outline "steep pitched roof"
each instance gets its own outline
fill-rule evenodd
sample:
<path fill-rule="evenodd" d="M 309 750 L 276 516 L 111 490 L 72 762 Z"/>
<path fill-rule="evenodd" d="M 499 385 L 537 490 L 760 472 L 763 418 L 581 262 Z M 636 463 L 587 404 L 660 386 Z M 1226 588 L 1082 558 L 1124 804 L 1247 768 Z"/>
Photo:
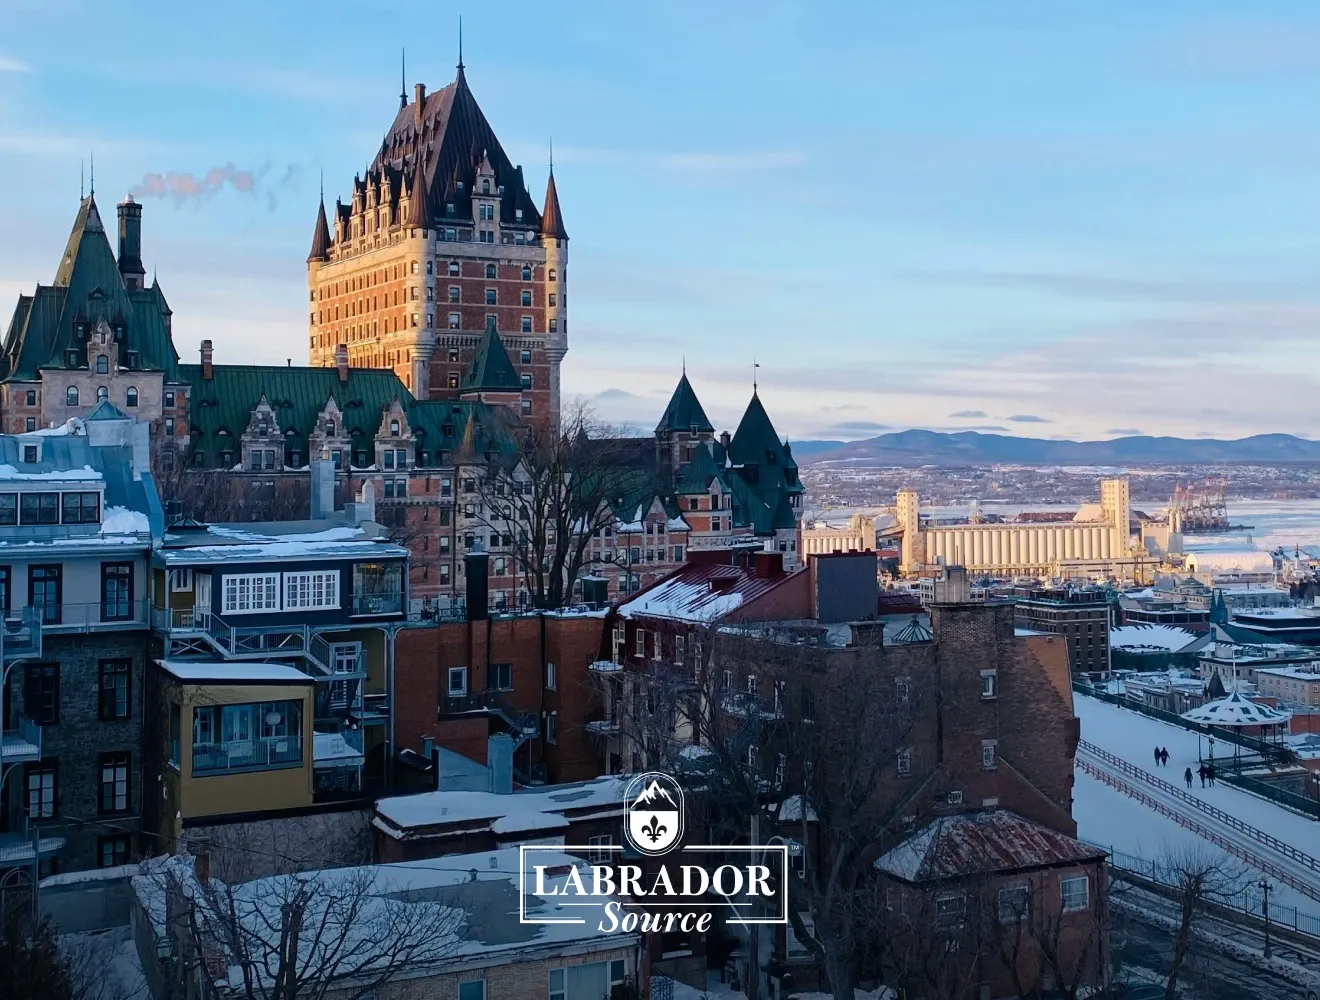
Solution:
<path fill-rule="evenodd" d="M 564 226 L 552 166 L 548 179 L 541 224 L 541 234 L 547 236 L 552 236 L 558 239 L 568 240 L 568 235 Z"/>
<path fill-rule="evenodd" d="M 699 445 L 693 449 L 691 458 L 680 476 L 674 492 L 678 495 L 691 495 L 708 493 L 712 480 L 718 480 L 728 486 L 722 470 L 717 464 L 710 450 L 704 445 Z"/>
<path fill-rule="evenodd" d="M 713 433 L 714 429 L 706 415 L 684 371 L 656 428 L 656 434 L 678 431 L 688 431 Z"/>
<path fill-rule="evenodd" d="M 496 332 L 488 330 L 478 345 L 470 368 L 464 377 L 462 387 L 463 391 L 521 391 L 521 381 L 502 342 Z"/>
<path fill-rule="evenodd" d="M 324 198 L 322 197 L 319 204 L 312 245 L 307 259 L 309 262 L 315 260 L 321 261 L 328 260 L 331 240 L 325 208 Z"/>

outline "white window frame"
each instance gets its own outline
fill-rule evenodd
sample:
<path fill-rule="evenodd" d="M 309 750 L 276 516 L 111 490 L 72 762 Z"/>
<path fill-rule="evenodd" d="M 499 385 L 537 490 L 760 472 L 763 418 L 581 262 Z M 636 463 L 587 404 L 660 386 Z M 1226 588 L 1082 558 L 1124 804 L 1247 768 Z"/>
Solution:
<path fill-rule="evenodd" d="M 332 662 L 331 666 L 334 674 L 357 673 L 361 662 L 361 643 L 357 642 L 331 643 Z"/>
<path fill-rule="evenodd" d="M 322 570 L 283 574 L 284 610 L 336 610 L 340 608 L 338 570 Z"/>
<path fill-rule="evenodd" d="M 992 668 L 980 671 L 981 690 L 980 694 L 981 700 L 991 700 L 997 698 L 998 691 L 997 684 L 997 670 Z"/>
<path fill-rule="evenodd" d="M 249 573 L 245 574 L 225 574 L 221 576 L 222 605 L 221 614 L 253 614 L 276 613 L 281 612 L 281 581 L 279 573 Z"/>
<path fill-rule="evenodd" d="M 468 695 L 468 674 L 466 666 L 449 667 L 447 679 L 448 687 L 448 697 L 462 697 Z M 454 683 L 456 675 L 462 681 L 456 690 Z"/>
<path fill-rule="evenodd" d="M 638 657 L 645 658 L 646 654 L 646 635 L 645 630 L 638 628 L 635 633 L 635 642 L 634 655 Z"/>
<path fill-rule="evenodd" d="M 171 592 L 185 592 L 193 589 L 193 569 L 189 567 L 180 567 L 168 570 L 169 587 Z"/>
<path fill-rule="evenodd" d="M 686 637 L 680 634 L 675 636 L 674 641 L 674 663 L 680 666 L 684 664 L 686 657 Z"/>
<path fill-rule="evenodd" d="M 997 744 L 997 740 L 983 740 L 981 748 L 981 762 L 982 770 L 989 771 L 996 770 L 998 765 Z"/>
<path fill-rule="evenodd" d="M 1084 875 L 1060 879 L 1060 895 L 1062 912 L 1067 913 L 1081 912 L 1089 908 L 1089 877 Z M 1079 901 L 1069 905 L 1070 888 L 1076 888 L 1080 882 L 1082 890 Z"/>

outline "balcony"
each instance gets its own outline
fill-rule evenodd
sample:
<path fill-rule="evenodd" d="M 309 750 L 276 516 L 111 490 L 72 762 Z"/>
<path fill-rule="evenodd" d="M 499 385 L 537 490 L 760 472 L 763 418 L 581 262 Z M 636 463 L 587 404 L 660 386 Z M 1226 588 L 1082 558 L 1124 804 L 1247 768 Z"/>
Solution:
<path fill-rule="evenodd" d="M 24 658 L 40 658 L 42 649 L 41 638 L 41 617 L 39 609 L 29 607 L 5 616 L 0 629 L 0 654 L 6 662 Z"/>
<path fill-rule="evenodd" d="M 4 730 L 0 737 L 0 766 L 29 762 L 39 760 L 41 756 L 42 728 L 21 715 L 15 719 L 16 724 L 14 728 Z"/>
<path fill-rule="evenodd" d="M 66 825 L 62 820 L 31 822 L 25 810 L 15 810 L 10 817 L 10 832 L 0 833 L 0 868 L 29 864 L 34 860 L 51 856 L 64 847 L 66 840 Z"/>
<path fill-rule="evenodd" d="M 400 592 L 390 592 L 386 593 L 355 593 L 352 598 L 350 613 L 355 617 L 397 615 L 403 614 L 405 607 L 405 595 Z"/>
<path fill-rule="evenodd" d="M 150 604 L 146 598 L 138 600 L 108 601 L 89 603 L 41 604 L 30 609 L 38 619 L 42 629 L 55 633 L 68 633 L 115 630 L 133 630 L 147 627 L 150 622 Z"/>
<path fill-rule="evenodd" d="M 193 776 L 207 776 L 219 774 L 276 769 L 301 766 L 303 762 L 303 749 L 300 737 L 291 736 L 205 744 L 194 744 L 192 748 Z"/>

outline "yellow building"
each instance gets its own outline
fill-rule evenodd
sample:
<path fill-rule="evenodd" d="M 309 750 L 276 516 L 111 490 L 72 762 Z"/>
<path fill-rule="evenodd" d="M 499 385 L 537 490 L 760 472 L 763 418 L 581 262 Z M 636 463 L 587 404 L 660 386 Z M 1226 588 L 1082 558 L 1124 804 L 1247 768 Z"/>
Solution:
<path fill-rule="evenodd" d="M 144 709 L 158 720 L 164 746 L 154 749 L 160 756 L 161 791 L 156 825 L 162 849 L 174 850 L 186 825 L 201 818 L 243 815 L 311 806 L 314 788 L 314 678 L 291 665 L 255 662 L 209 662 L 158 660 L 149 683 L 149 700 Z"/>

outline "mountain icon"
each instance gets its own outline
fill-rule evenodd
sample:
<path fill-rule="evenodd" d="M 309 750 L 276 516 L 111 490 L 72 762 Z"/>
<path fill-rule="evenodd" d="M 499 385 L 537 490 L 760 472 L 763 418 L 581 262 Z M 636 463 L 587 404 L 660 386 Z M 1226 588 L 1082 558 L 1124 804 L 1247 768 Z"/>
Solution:
<path fill-rule="evenodd" d="M 634 801 L 634 807 L 648 806 L 654 809 L 663 809 L 676 810 L 678 805 L 673 796 L 657 780 L 653 780 Z"/>

